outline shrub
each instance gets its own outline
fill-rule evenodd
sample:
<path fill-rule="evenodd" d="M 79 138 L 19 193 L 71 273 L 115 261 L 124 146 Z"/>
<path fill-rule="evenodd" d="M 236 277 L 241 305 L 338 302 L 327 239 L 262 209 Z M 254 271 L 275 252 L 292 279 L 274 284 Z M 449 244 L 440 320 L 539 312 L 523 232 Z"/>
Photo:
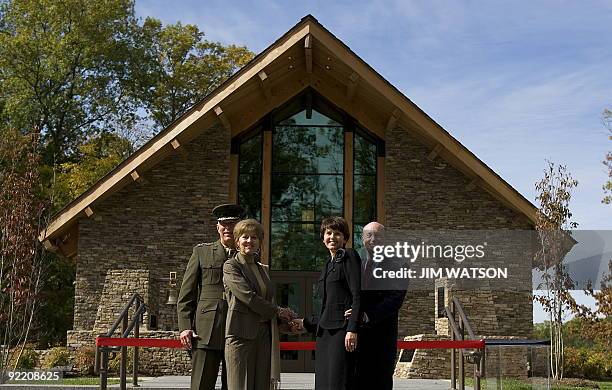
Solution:
<path fill-rule="evenodd" d="M 115 358 L 109 359 L 109 371 L 115 373 L 119 373 L 121 356 L 120 350 L 115 354 Z M 133 366 L 131 362 L 133 361 L 133 348 L 128 348 L 126 373 L 132 373 Z"/>
<path fill-rule="evenodd" d="M 39 355 L 34 349 L 29 348 L 25 347 L 23 351 L 17 362 L 16 369 L 34 369 L 38 363 Z M 15 358 L 17 355 L 19 350 L 15 350 Z"/>
<path fill-rule="evenodd" d="M 568 377 L 595 379 L 603 379 L 612 377 L 612 359 L 609 352 L 600 351 L 589 349 L 585 349 L 566 347 L 564 353 L 564 377 Z"/>
<path fill-rule="evenodd" d="M 75 352 L 74 363 L 79 374 L 86 376 L 90 376 L 94 374 L 95 357 L 95 347 L 80 347 Z"/>
<path fill-rule="evenodd" d="M 52 368 L 60 366 L 65 366 L 69 365 L 70 361 L 70 355 L 68 351 L 65 347 L 53 347 L 49 352 L 45 358 L 43 364 L 43 368 Z"/>

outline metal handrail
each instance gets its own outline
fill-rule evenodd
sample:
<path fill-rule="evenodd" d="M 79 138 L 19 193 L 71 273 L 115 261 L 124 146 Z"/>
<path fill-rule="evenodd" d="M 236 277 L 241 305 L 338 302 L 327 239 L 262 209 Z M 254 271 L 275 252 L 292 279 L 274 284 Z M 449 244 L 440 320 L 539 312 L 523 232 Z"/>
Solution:
<path fill-rule="evenodd" d="M 470 340 L 475 340 L 475 335 L 471 327 L 461 304 L 457 297 L 453 297 L 449 306 L 445 307 L 445 311 L 451 331 L 451 340 L 465 340 L 465 332 L 467 331 Z M 466 357 L 462 348 L 460 349 L 458 365 L 460 390 L 465 390 L 465 376 L 464 359 L 469 363 L 474 364 L 474 386 L 475 390 L 480 390 L 481 386 L 480 379 L 484 374 L 484 353 L 476 351 Z M 456 372 L 457 368 L 455 363 L 456 353 L 455 349 L 451 349 L 451 389 L 456 390 Z M 459 315 L 458 326 L 455 322 L 455 313 Z"/>
<path fill-rule="evenodd" d="M 111 337 L 118 328 L 120 324 L 122 325 L 121 336 L 127 338 L 133 329 L 135 338 L 139 338 L 139 327 L 147 308 L 143 300 L 138 293 L 134 293 L 129 300 L 124 306 L 116 321 L 105 335 L 107 337 Z M 100 390 L 107 390 L 108 368 L 109 353 L 117 350 L 113 347 L 100 347 L 96 346 L 95 365 L 95 372 L 100 374 Z M 127 357 L 127 347 L 119 347 L 121 352 L 120 367 L 120 390 L 126 390 Z M 133 386 L 138 388 L 138 347 L 134 347 L 133 366 Z M 129 309 L 135 304 L 136 309 L 132 319 L 128 322 Z"/>

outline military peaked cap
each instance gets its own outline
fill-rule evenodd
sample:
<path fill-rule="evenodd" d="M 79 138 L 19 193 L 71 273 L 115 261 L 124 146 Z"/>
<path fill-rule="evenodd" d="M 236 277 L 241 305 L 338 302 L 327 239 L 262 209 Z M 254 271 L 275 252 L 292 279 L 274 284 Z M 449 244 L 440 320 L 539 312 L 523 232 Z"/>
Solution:
<path fill-rule="evenodd" d="M 212 212 L 217 221 L 239 220 L 244 219 L 246 213 L 245 212 L 244 208 L 239 205 L 235 204 L 223 204 L 215 207 Z"/>

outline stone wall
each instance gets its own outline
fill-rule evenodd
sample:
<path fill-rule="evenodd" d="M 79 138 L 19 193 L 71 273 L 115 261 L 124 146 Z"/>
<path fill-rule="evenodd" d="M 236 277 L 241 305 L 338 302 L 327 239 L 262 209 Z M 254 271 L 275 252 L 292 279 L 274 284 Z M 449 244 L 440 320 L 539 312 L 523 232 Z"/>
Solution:
<path fill-rule="evenodd" d="M 149 305 L 150 300 L 149 293 L 149 270 L 129 270 L 108 270 L 106 276 L 103 291 L 101 295 L 101 301 L 106 304 L 99 305 L 94 326 L 94 332 L 101 333 L 108 331 L 119 317 L 125 305 L 134 293 L 138 293 L 144 301 L 144 305 Z M 149 323 L 148 319 L 149 315 L 146 311 L 143 316 L 143 323 L 145 329 Z M 133 317 L 135 310 L 135 305 L 132 305 L 128 312 L 129 320 Z"/>
<path fill-rule="evenodd" d="M 530 223 L 523 215 L 506 206 L 478 186 L 472 189 L 468 185 L 472 180 L 437 156 L 432 162 L 427 157 L 431 150 L 420 143 L 408 130 L 397 127 L 387 133 L 385 168 L 385 204 L 387 228 L 397 230 L 532 230 Z M 468 318 L 475 322 L 474 331 L 485 334 L 502 334 L 532 336 L 532 298 L 523 292 L 502 289 L 496 292 L 486 293 L 476 290 L 463 290 Z M 419 286 L 410 288 L 400 312 L 400 336 L 436 332 L 435 286 L 432 280 L 429 286 Z M 508 267 L 520 267 L 523 288 L 531 289 L 531 264 L 517 254 L 518 263 L 512 262 Z M 444 327 L 443 321 L 438 320 L 438 326 Z M 479 316 L 484 316 L 479 322 Z"/>
<path fill-rule="evenodd" d="M 487 346 L 485 353 L 485 378 L 503 378 L 526 379 L 529 372 L 529 360 L 534 349 L 528 346 Z M 410 362 L 397 361 L 394 375 L 399 378 L 426 379 L 450 378 L 451 367 L 450 360 L 450 349 L 416 349 Z M 449 340 L 449 336 L 439 335 L 424 335 L 405 336 L 404 341 L 437 340 Z M 510 340 L 523 338 L 514 336 L 491 336 L 477 335 L 475 339 L 499 339 Z M 475 365 L 464 362 L 465 376 L 473 376 Z M 457 364 L 458 364 L 459 355 L 457 351 Z M 466 350 L 467 354 L 472 350 Z M 538 352 L 543 349 L 537 348 Z"/>
<path fill-rule="evenodd" d="M 191 367 L 191 362 L 185 350 L 181 349 L 155 348 L 144 348 L 139 348 L 139 374 L 144 375 L 158 376 L 165 375 L 190 375 Z M 74 351 L 83 346 L 94 346 L 97 333 L 92 331 L 69 331 L 67 345 L 70 351 Z M 178 339 L 179 335 L 179 331 L 140 331 L 140 338 L 172 339 Z M 130 368 L 132 363 L 129 363 Z"/>
<path fill-rule="evenodd" d="M 229 161 L 230 139 L 228 132 L 220 126 L 215 126 L 203 132 L 197 139 L 183 146 L 187 152 L 186 158 L 177 153 L 170 155 L 153 168 L 140 174 L 146 179 L 143 184 L 131 183 L 118 192 L 92 207 L 95 214 L 79 221 L 79 237 L 75 297 L 74 330 L 90 330 L 94 328 L 100 303 L 111 303 L 102 299 L 108 270 L 148 270 L 150 295 L 148 304 L 152 315 L 157 316 L 158 330 L 173 330 L 177 328 L 176 317 L 176 307 L 164 305 L 169 293 L 168 275 L 173 271 L 178 272 L 179 288 L 186 265 L 195 244 L 216 239 L 215 222 L 211 214 L 212 207 L 228 201 L 230 165 Z"/>

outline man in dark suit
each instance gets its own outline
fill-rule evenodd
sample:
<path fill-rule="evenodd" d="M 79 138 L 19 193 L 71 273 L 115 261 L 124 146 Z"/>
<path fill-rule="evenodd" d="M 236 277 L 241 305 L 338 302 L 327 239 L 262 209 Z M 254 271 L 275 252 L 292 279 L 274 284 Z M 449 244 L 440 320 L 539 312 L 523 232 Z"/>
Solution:
<path fill-rule="evenodd" d="M 244 218 L 245 211 L 241 206 L 232 204 L 224 204 L 214 208 L 212 212 L 217 220 L 217 231 L 220 239 L 211 243 L 203 243 L 195 246 L 184 275 L 177 304 L 180 339 L 184 347 L 191 350 L 192 362 L 191 390 L 214 390 L 219 370 L 219 366 L 222 362 L 222 388 L 227 390 L 225 365 L 224 361 L 225 329 L 228 306 L 224 296 L 223 275 L 223 265 L 235 252 L 235 247 L 233 231 L 237 222 Z"/>
<path fill-rule="evenodd" d="M 372 389 L 391 390 L 393 386 L 393 376 L 397 349 L 396 344 L 398 333 L 398 318 L 399 310 L 403 303 L 406 291 L 402 290 L 381 289 L 381 280 L 374 280 L 372 272 L 374 268 L 381 267 L 386 270 L 395 268 L 388 260 L 378 263 L 373 261 L 374 245 L 384 245 L 384 226 L 377 222 L 372 222 L 364 227 L 362 239 L 366 252 L 363 257 L 362 266 L 361 307 L 363 314 L 362 326 L 359 335 L 359 342 L 357 350 L 358 389 Z M 398 288 L 398 286 L 391 286 L 390 288 Z"/>

